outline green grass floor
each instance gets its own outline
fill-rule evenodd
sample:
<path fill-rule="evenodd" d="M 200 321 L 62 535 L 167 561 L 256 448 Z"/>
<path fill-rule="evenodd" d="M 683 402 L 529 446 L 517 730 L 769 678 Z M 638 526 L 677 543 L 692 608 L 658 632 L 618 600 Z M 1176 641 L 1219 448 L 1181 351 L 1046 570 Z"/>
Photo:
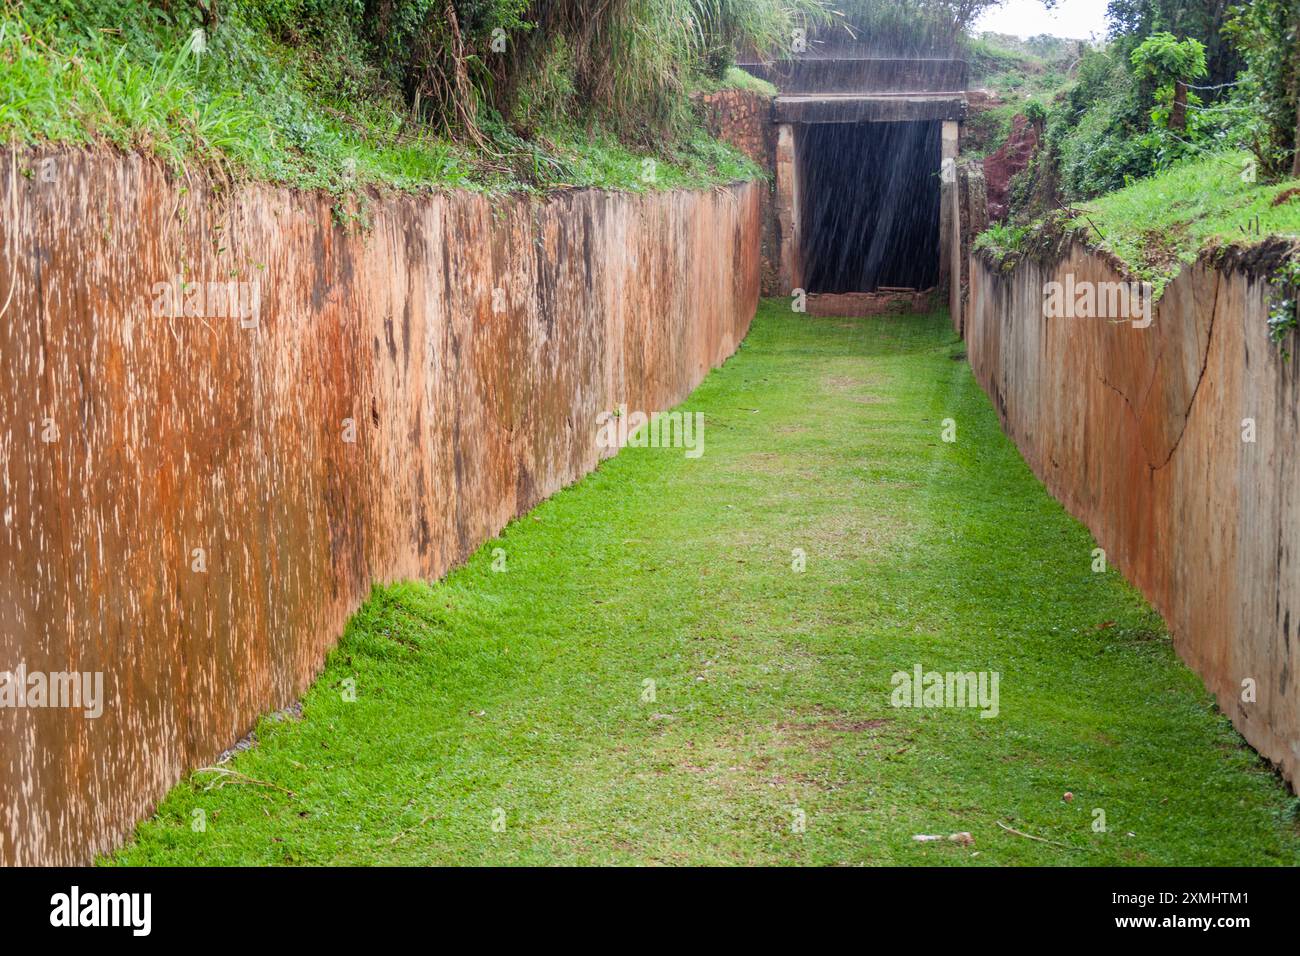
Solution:
<path fill-rule="evenodd" d="M 858 320 L 809 318 L 765 302 L 744 347 L 682 406 L 707 415 L 704 457 L 691 461 L 676 449 L 628 449 L 510 526 L 443 582 L 379 588 L 355 617 L 297 718 L 262 721 L 256 746 L 226 764 L 240 776 L 199 773 L 179 785 L 111 862 L 130 864 L 1296 864 L 1300 859 L 1296 801 L 1216 710 L 1197 678 L 1177 660 L 1159 617 L 1116 573 L 1093 574 L 1090 535 L 1044 492 L 1003 434 L 943 315 Z M 892 673 L 925 670 L 999 672 L 999 716 L 984 720 L 976 709 L 891 708 Z M 912 835 L 970 831 L 974 844 L 914 842 Z M 942 421 L 956 421 L 956 442 L 941 441 Z M 347 677 L 356 680 L 356 702 L 342 699 Z M 506 552 L 506 571 L 492 570 L 495 548 Z M 792 570 L 795 548 L 806 552 L 806 571 Z M 1106 832 L 1094 831 L 1095 810 L 1105 811 Z"/>

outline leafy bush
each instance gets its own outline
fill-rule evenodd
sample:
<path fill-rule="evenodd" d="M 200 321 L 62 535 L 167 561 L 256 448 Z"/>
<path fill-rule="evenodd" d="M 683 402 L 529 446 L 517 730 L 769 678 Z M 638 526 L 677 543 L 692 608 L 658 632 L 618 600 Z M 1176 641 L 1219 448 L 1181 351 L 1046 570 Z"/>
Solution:
<path fill-rule="evenodd" d="M 1279 294 L 1272 304 L 1267 322 L 1270 340 L 1280 346 L 1287 340 L 1288 336 L 1300 326 L 1297 310 L 1297 301 L 1300 297 L 1300 261 L 1290 260 L 1283 264 L 1273 278 L 1273 283 Z M 1282 355 L 1289 359 L 1290 351 L 1282 346 Z"/>
<path fill-rule="evenodd" d="M 1158 105 L 1153 118 L 1159 125 L 1167 125 L 1170 129 L 1183 130 L 1186 126 L 1186 115 L 1189 98 L 1188 82 L 1203 77 L 1207 74 L 1205 47 L 1199 40 L 1191 37 L 1181 40 L 1166 31 L 1151 35 L 1135 48 L 1130 56 L 1130 60 L 1138 76 L 1156 82 L 1155 98 Z"/>
<path fill-rule="evenodd" d="M 1091 197 L 1121 187 L 1127 178 L 1148 174 L 1156 163 L 1151 145 L 1143 139 L 1144 111 L 1138 84 L 1124 59 L 1111 50 L 1093 51 L 1085 54 L 1078 67 L 1076 83 L 1049 118 L 1046 142 L 1059 163 L 1061 187 L 1066 197 L 1072 199 Z"/>
<path fill-rule="evenodd" d="M 1025 104 L 1024 113 L 1025 117 L 1032 125 L 1041 127 L 1046 121 L 1047 117 L 1047 109 L 1045 105 L 1037 101 L 1031 101 Z"/>
<path fill-rule="evenodd" d="M 490 103 L 501 114 L 523 124 L 540 120 L 528 112 L 525 91 L 538 86 L 572 87 L 571 101 L 554 101 L 546 106 L 565 114 L 546 118 L 557 122 L 587 113 L 633 142 L 647 143 L 684 134 L 695 120 L 685 94 L 702 83 L 718 82 L 732 65 L 732 52 L 738 47 L 777 52 L 793 43 L 796 28 L 828 19 L 822 0 L 614 0 L 593 9 L 588 0 L 533 0 L 523 14 L 531 29 L 510 37 L 506 52 L 492 60 Z M 564 44 L 563 68 L 568 74 L 567 84 L 554 84 L 557 59 L 553 48 Z"/>
<path fill-rule="evenodd" d="M 1125 54 L 1120 44 L 1086 54 L 1079 64 L 1076 82 L 1062 102 L 1049 112 L 1045 148 L 1058 165 L 1061 190 L 1066 201 L 1075 202 L 1107 193 L 1195 156 L 1235 148 L 1245 143 L 1250 107 L 1238 99 L 1221 99 L 1207 105 L 1185 82 L 1204 68 L 1204 48 L 1194 39 L 1179 41 L 1170 34 L 1159 34 Z"/>
<path fill-rule="evenodd" d="M 1300 20 L 1300 3 L 1295 0 L 1253 0 L 1237 8 L 1226 30 L 1244 55 L 1247 65 L 1240 92 L 1242 101 L 1252 105 L 1248 127 L 1249 142 L 1265 175 L 1277 176 L 1294 171 L 1297 129 L 1297 85 L 1300 80 L 1300 36 L 1297 31 Z"/>
<path fill-rule="evenodd" d="M 1179 39 L 1194 38 L 1204 45 L 1208 85 L 1231 83 L 1243 66 L 1240 56 L 1229 41 L 1224 28 L 1231 14 L 1232 3 L 1221 0 L 1108 0 L 1107 13 L 1111 26 L 1111 39 L 1119 55 L 1126 56 L 1153 34 L 1169 32 Z"/>
<path fill-rule="evenodd" d="M 996 261 L 1003 261 L 1024 251 L 1031 232 L 1031 227 L 998 223 L 994 223 L 976 238 L 974 245 L 975 250 L 985 252 Z"/>
<path fill-rule="evenodd" d="M 1006 141 L 1012 132 L 1014 116 L 1019 112 L 1017 104 L 1011 103 L 988 109 L 971 112 L 964 125 L 962 151 L 963 157 L 970 158 L 983 156 L 997 148 Z"/>

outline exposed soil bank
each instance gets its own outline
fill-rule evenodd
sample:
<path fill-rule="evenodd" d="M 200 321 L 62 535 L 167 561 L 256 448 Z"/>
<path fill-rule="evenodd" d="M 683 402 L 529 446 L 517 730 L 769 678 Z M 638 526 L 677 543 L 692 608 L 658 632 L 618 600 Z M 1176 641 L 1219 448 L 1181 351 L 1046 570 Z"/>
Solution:
<path fill-rule="evenodd" d="M 736 349 L 755 311 L 759 284 L 760 186 L 637 196 L 578 191 L 545 202 L 464 195 L 376 200 L 368 234 L 340 229 L 325 198 L 256 185 L 221 198 L 205 183 L 176 183 L 145 159 L 56 154 L 52 168 L 26 154 L 0 160 L 0 305 L 9 300 L 0 329 L 0 466 L 5 496 L 0 555 L 0 670 L 103 673 L 104 713 L 92 720 L 73 708 L 0 708 L 0 863 L 78 863 L 117 843 L 186 769 L 208 762 L 248 731 L 259 714 L 288 705 L 303 691 L 373 582 L 438 577 L 513 517 L 597 466 L 596 415 L 621 403 L 648 411 L 672 406 Z M 217 317 L 209 294 L 202 317 L 159 316 L 160 286 L 176 277 L 196 283 L 241 282 L 250 318 Z"/>
<path fill-rule="evenodd" d="M 973 256 L 965 332 L 974 373 L 995 404 L 1006 430 L 1049 490 L 1089 527 L 1112 561 L 1164 616 L 1180 654 L 1201 677 L 1242 734 L 1296 786 L 1300 775 L 1300 459 L 1295 453 L 1300 402 L 1296 362 L 1286 362 L 1267 337 L 1268 285 L 1245 257 L 1229 257 L 1217 266 L 1205 257 L 1169 283 L 1147 329 L 1099 318 L 1045 318 L 1046 282 L 1120 282 L 1121 276 L 1102 258 L 1075 244 L 1055 264 L 1023 260 L 1008 277 Z"/>

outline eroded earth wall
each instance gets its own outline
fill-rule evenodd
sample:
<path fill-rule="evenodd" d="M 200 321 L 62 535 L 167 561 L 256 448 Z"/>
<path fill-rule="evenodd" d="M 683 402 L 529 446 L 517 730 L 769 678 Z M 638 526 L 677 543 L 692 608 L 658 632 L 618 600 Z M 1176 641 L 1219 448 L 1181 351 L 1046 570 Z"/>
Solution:
<path fill-rule="evenodd" d="M 1154 309 L 1149 327 L 1112 318 L 1045 318 L 1046 283 L 1114 283 L 1122 279 L 1104 259 L 1075 244 L 1058 263 L 1022 262 L 1007 276 L 974 257 L 966 333 L 970 363 L 1026 461 L 1054 495 L 1091 530 L 1106 555 L 1164 616 L 1179 654 L 1200 675 L 1247 741 L 1279 767 L 1294 788 L 1300 780 L 1300 459 L 1298 448 L 1300 400 L 1296 360 L 1286 361 L 1267 335 L 1269 251 L 1231 252 L 1217 262 L 1206 256 L 1173 279 Z"/>
<path fill-rule="evenodd" d="M 79 863 L 119 842 L 186 769 L 206 764 L 250 730 L 259 714 L 290 705 L 310 683 L 349 617 L 376 582 L 437 578 L 523 511 L 598 465 L 596 415 L 621 403 L 645 412 L 672 407 L 737 347 L 754 315 L 759 287 L 760 185 L 637 196 L 577 190 L 546 201 L 467 194 L 370 200 L 370 229 L 343 228 L 327 197 L 256 185 L 216 191 L 207 181 L 178 181 L 142 158 L 27 153 L 0 155 L 0 489 L 0 672 L 102 674 L 103 713 L 34 704 L 0 707 L 0 863 Z M 183 288 L 182 309 L 165 290 Z"/>

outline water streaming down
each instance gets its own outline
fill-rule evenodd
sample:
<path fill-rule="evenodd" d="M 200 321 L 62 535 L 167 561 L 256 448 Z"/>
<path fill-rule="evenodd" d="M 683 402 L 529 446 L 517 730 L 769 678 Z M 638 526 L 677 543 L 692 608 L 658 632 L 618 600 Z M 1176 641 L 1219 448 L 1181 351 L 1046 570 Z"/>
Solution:
<path fill-rule="evenodd" d="M 816 124 L 803 127 L 800 146 L 801 186 L 803 212 L 801 256 L 804 268 L 804 288 L 813 293 L 871 292 L 883 288 L 928 289 L 938 280 L 941 141 L 941 123 L 932 122 Z"/>

